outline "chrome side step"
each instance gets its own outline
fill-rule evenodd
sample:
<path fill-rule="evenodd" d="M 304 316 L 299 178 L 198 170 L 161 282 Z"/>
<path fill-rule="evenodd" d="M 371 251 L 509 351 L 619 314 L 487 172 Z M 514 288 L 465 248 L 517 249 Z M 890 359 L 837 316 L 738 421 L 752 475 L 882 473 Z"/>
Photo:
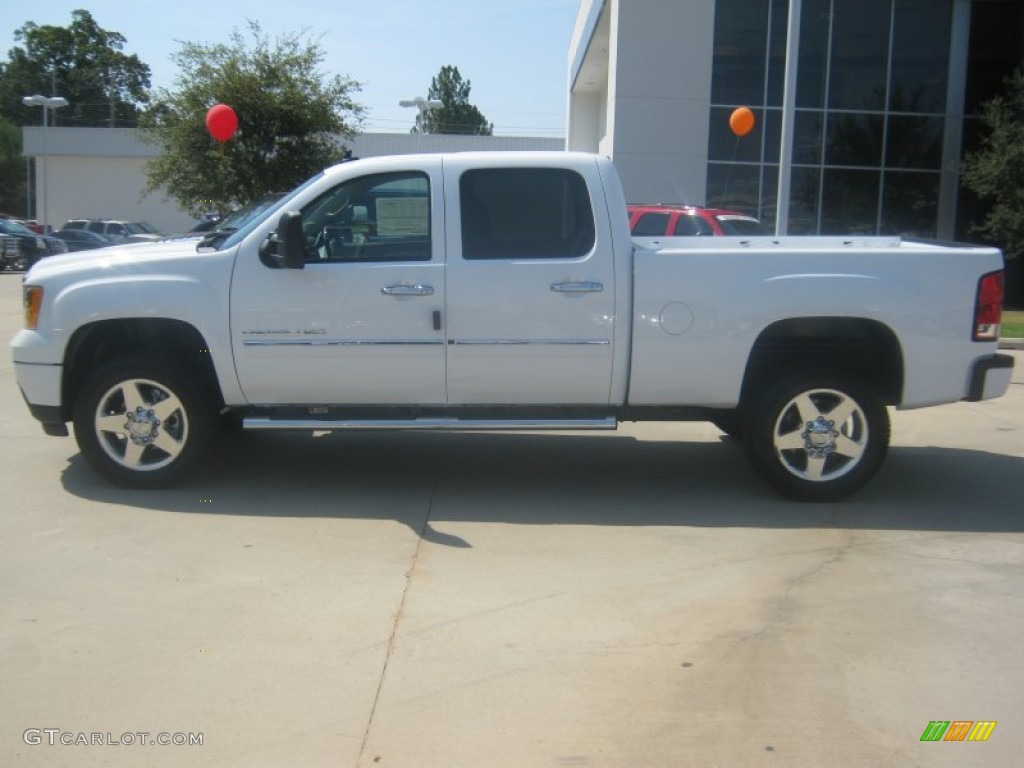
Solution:
<path fill-rule="evenodd" d="M 243 428 L 248 429 L 278 429 L 326 431 L 337 430 L 489 430 L 497 431 L 516 430 L 616 430 L 618 423 L 616 417 L 571 419 L 519 419 L 511 420 L 489 419 L 463 419 L 447 417 L 434 417 L 411 419 L 342 419 L 336 420 L 276 419 L 264 417 L 243 418 Z"/>

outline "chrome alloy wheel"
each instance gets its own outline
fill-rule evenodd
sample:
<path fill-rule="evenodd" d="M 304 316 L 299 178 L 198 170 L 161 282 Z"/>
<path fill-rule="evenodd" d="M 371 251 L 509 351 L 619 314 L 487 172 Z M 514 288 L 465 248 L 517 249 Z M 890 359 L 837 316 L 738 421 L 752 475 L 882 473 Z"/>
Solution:
<path fill-rule="evenodd" d="M 94 426 L 97 440 L 107 456 L 117 464 L 127 469 L 145 472 L 160 469 L 172 463 L 184 449 L 188 439 L 189 423 L 185 408 L 179 397 L 163 385 L 150 379 L 132 378 L 111 386 L 100 398 L 94 417 Z"/>
<path fill-rule="evenodd" d="M 862 407 L 850 396 L 838 390 L 822 388 L 809 390 L 794 397 L 781 409 L 775 423 L 772 438 L 777 459 L 788 472 L 802 480 L 813 482 L 828 482 L 842 477 L 855 469 L 864 455 L 870 436 L 868 420 Z"/>

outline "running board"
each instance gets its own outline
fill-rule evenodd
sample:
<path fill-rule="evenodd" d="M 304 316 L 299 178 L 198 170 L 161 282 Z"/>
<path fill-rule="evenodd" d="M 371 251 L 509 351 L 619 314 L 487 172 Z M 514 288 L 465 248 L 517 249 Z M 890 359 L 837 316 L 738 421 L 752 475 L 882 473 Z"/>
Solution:
<path fill-rule="evenodd" d="M 338 430 L 489 430 L 497 431 L 516 430 L 616 430 L 618 423 L 616 417 L 569 419 L 520 419 L 510 420 L 488 419 L 464 419 L 443 417 L 410 419 L 345 419 L 333 420 L 277 419 L 262 417 L 243 418 L 243 428 L 248 429 L 280 429 L 325 431 Z"/>

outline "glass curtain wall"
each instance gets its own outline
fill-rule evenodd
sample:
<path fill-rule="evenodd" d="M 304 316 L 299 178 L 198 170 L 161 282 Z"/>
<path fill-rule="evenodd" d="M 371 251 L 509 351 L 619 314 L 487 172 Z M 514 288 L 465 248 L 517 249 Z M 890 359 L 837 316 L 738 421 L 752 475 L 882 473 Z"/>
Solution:
<path fill-rule="evenodd" d="M 936 233 L 953 0 L 803 0 L 799 56 L 789 231 L 794 234 L 909 234 L 932 237 Z M 749 212 L 774 227 L 788 8 L 788 0 L 717 0 L 712 73 L 707 205 Z M 739 106 L 751 107 L 757 120 L 754 130 L 740 138 L 729 129 L 729 115 Z"/>

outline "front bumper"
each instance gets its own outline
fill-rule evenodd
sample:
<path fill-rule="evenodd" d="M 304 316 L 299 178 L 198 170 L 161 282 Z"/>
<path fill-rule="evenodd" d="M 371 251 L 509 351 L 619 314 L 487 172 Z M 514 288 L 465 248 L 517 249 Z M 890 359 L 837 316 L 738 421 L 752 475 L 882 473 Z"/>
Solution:
<path fill-rule="evenodd" d="M 981 358 L 975 361 L 971 374 L 968 394 L 965 400 L 973 402 L 1000 397 L 1005 394 L 1010 386 L 1015 359 L 1009 355 L 995 354 L 988 357 Z"/>
<path fill-rule="evenodd" d="M 62 408 L 61 393 L 63 365 L 14 362 L 15 378 L 32 416 L 41 422 L 45 433 L 49 435 L 64 436 L 68 435 Z"/>

